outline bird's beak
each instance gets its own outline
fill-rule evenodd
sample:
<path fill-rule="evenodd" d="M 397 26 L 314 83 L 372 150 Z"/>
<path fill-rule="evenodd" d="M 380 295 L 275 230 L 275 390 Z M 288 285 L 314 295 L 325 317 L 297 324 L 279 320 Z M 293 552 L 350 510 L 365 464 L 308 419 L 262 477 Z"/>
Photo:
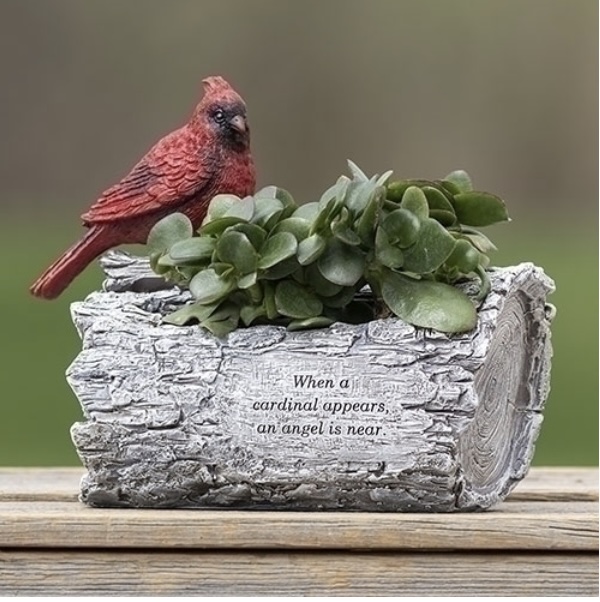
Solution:
<path fill-rule="evenodd" d="M 240 115 L 236 115 L 229 121 L 230 125 L 233 129 L 241 134 L 246 133 L 247 129 L 247 125 L 246 121 L 244 117 Z"/>

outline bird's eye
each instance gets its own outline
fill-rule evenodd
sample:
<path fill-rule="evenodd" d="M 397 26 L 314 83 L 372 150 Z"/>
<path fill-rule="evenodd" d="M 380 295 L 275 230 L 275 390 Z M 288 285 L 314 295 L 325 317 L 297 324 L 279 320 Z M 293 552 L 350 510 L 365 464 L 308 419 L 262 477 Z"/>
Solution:
<path fill-rule="evenodd" d="M 225 119 L 225 114 L 223 110 L 219 109 L 214 113 L 214 118 L 217 123 L 223 123 Z"/>

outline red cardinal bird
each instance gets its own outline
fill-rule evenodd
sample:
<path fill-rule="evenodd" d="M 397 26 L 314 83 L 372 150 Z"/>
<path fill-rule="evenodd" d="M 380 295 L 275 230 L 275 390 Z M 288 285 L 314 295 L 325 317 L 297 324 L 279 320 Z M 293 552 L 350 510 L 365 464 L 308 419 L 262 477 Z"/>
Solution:
<path fill-rule="evenodd" d="M 250 151 L 250 140 L 244 101 L 222 77 L 210 77 L 202 81 L 206 92 L 187 124 L 164 137 L 147 153 L 119 183 L 105 191 L 82 217 L 84 225 L 89 228 L 88 232 L 43 273 L 30 289 L 33 295 L 47 299 L 56 298 L 90 262 L 110 248 L 127 243 L 145 243 L 149 232 L 153 225 L 167 214 L 180 211 L 189 217 L 195 228 L 199 227 L 206 213 L 208 203 L 217 193 L 230 193 L 242 197 L 255 193 L 255 170 Z"/>

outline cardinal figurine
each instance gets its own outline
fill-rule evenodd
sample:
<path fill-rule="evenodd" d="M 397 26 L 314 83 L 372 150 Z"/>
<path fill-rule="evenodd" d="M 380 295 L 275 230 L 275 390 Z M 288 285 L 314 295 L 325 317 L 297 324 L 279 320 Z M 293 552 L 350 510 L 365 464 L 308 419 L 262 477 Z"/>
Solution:
<path fill-rule="evenodd" d="M 250 137 L 244 101 L 222 77 L 217 76 L 204 79 L 204 95 L 187 124 L 159 140 L 120 182 L 106 190 L 81 218 L 88 231 L 40 276 L 30 289 L 34 296 L 46 299 L 56 298 L 89 263 L 108 249 L 127 243 L 145 243 L 149 232 L 155 223 L 171 212 L 181 212 L 189 217 L 195 228 L 199 227 L 206 213 L 209 201 L 218 193 L 228 193 L 243 197 L 254 193 L 256 180 L 254 164 L 250 152 Z"/>

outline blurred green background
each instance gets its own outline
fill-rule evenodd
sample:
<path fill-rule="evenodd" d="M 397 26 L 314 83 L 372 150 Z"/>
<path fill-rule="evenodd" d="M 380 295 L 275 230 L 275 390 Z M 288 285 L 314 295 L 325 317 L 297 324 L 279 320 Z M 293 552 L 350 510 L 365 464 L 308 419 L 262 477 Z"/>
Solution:
<path fill-rule="evenodd" d="M 397 176 L 437 178 L 458 167 L 469 170 L 477 186 L 506 198 L 513 221 L 487 232 L 500 248 L 494 263 L 502 265 L 528 260 L 543 266 L 559 287 L 551 300 L 559 309 L 552 333 L 555 350 L 551 394 L 535 458 L 536 464 L 597 465 L 598 439 L 598 175 L 598 38 L 598 4 L 593 0 L 302 0 L 170 0 L 81 2 L 77 0 L 1 0 L 0 5 L 0 58 L 2 110 L 0 114 L 0 243 L 6 267 L 0 274 L 1 343 L 0 465 L 54 465 L 79 463 L 70 443 L 69 426 L 80 417 L 79 405 L 64 380 L 64 371 L 81 347 L 69 316 L 69 303 L 86 295 L 101 283 L 98 267 L 91 267 L 57 302 L 47 303 L 30 298 L 26 289 L 43 268 L 82 233 L 78 217 L 101 191 L 121 177 L 158 138 L 185 121 L 199 97 L 201 78 L 214 73 L 226 76 L 247 100 L 253 134 L 253 147 L 261 185 L 275 183 L 288 189 L 300 200 L 310 201 L 338 177 L 350 157 L 368 172 L 394 169 Z"/>

